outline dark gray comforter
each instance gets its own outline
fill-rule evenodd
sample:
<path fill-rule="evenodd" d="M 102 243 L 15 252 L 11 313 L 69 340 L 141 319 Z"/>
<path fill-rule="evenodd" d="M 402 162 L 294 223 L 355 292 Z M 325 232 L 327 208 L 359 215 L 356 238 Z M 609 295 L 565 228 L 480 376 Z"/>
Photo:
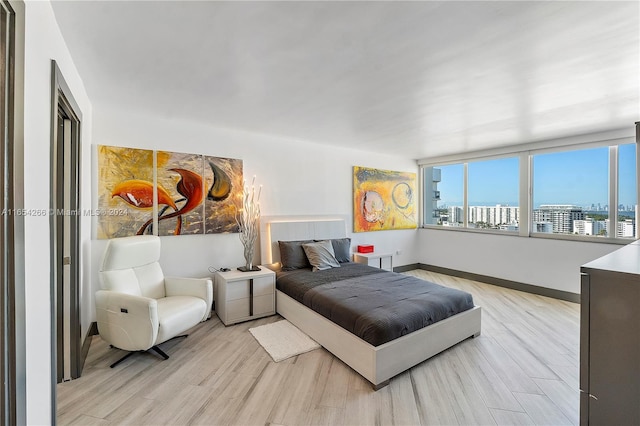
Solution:
<path fill-rule="evenodd" d="M 466 292 L 449 288 L 414 277 L 387 271 L 357 263 L 345 263 L 339 268 L 313 272 L 310 268 L 278 273 L 276 285 L 278 289 L 303 304 L 371 344 L 377 346 L 474 307 L 472 296 Z"/>

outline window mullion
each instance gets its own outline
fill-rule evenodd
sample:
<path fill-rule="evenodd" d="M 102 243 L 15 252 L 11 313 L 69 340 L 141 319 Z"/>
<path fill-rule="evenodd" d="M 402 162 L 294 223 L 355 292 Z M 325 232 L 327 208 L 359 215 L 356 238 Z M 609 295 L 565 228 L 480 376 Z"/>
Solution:
<path fill-rule="evenodd" d="M 616 238 L 618 227 L 618 146 L 609 146 L 609 207 L 609 220 L 610 228 L 608 238 Z"/>
<path fill-rule="evenodd" d="M 466 228 L 468 227 L 469 214 L 468 195 L 468 164 L 466 161 L 463 165 L 463 227 Z"/>
<path fill-rule="evenodd" d="M 640 233 L 639 229 L 640 225 L 638 219 L 640 215 L 640 211 L 638 209 L 638 205 L 640 202 L 640 149 L 639 151 L 640 143 L 640 120 L 639 122 L 635 122 L 636 130 L 636 194 L 635 217 L 635 237 L 636 239 L 640 237 Z"/>
<path fill-rule="evenodd" d="M 529 237 L 531 230 L 530 212 L 532 211 L 531 171 L 531 158 L 528 152 L 524 152 L 519 155 L 519 206 L 518 231 L 520 236 Z"/>

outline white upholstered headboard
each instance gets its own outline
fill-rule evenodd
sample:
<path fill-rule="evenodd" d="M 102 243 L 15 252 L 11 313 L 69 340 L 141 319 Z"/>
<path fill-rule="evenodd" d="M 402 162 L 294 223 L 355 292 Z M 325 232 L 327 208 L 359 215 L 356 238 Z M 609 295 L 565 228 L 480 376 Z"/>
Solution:
<path fill-rule="evenodd" d="M 267 265 L 275 264 L 280 262 L 280 257 L 278 241 L 310 240 L 317 239 L 322 239 L 343 238 L 347 236 L 346 220 L 342 217 L 333 216 L 321 217 L 280 217 L 275 216 L 262 218 L 260 227 L 261 237 L 261 260 L 262 264 Z"/>

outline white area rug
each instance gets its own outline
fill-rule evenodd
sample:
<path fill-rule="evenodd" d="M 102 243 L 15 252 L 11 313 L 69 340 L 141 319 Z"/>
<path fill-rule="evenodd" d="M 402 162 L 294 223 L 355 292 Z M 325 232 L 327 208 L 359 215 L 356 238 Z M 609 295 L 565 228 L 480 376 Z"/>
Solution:
<path fill-rule="evenodd" d="M 269 354 L 275 362 L 278 362 L 291 357 L 297 355 L 319 348 L 321 346 L 285 319 L 280 321 L 249 329 L 249 331 L 260 344 Z"/>

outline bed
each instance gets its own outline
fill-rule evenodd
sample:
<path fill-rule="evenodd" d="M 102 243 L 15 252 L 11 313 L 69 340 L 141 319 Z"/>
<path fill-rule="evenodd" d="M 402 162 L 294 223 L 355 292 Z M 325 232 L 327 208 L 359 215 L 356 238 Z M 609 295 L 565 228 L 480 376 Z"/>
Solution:
<path fill-rule="evenodd" d="M 316 272 L 304 269 L 281 272 L 280 241 L 305 241 L 338 240 L 346 238 L 346 220 L 340 217 L 322 217 L 317 218 L 263 218 L 261 225 L 261 249 L 262 263 L 279 272 L 276 293 L 276 308 L 278 313 L 307 334 L 369 381 L 376 390 L 385 386 L 392 377 L 468 338 L 478 336 L 481 329 L 481 307 L 474 306 L 470 295 L 408 276 L 353 263 L 342 263 L 340 268 Z M 383 310 L 380 317 L 374 312 L 380 303 L 377 298 L 396 299 L 398 291 L 402 292 L 405 304 Z M 449 300 L 442 297 L 446 292 L 458 297 L 443 308 L 432 300 Z M 418 318 L 417 314 L 424 309 L 431 309 L 428 318 Z M 372 317 L 373 321 L 352 320 L 363 317 Z M 323 305 L 323 299 L 332 299 L 331 305 Z M 365 287 L 365 293 L 357 293 L 358 287 Z M 341 304 L 340 298 L 349 301 Z"/>

